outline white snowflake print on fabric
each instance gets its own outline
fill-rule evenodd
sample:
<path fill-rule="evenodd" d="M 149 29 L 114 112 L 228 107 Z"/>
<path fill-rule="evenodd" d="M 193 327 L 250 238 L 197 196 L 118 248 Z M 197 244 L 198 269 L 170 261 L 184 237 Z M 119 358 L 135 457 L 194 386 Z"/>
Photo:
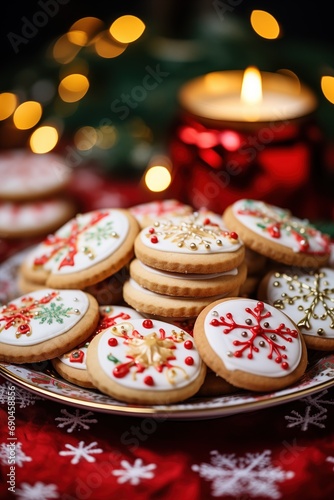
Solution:
<path fill-rule="evenodd" d="M 99 421 L 95 418 L 88 418 L 94 415 L 94 413 L 90 411 L 82 414 L 79 409 L 76 409 L 74 414 L 70 413 L 67 409 L 61 409 L 60 411 L 63 417 L 56 417 L 55 420 L 60 422 L 56 427 L 64 428 L 68 425 L 67 432 L 70 433 L 74 431 L 77 427 L 79 431 L 82 428 L 86 430 L 90 429 L 90 426 L 88 424 L 96 423 Z"/>
<path fill-rule="evenodd" d="M 275 499 L 282 497 L 276 483 L 290 479 L 294 476 L 294 472 L 290 471 L 285 471 L 281 468 L 271 464 L 271 450 L 266 450 L 261 453 L 246 453 L 245 456 L 238 457 L 234 454 L 227 454 L 223 455 L 215 450 L 211 452 L 211 464 L 203 463 L 200 465 L 193 465 L 192 470 L 199 473 L 200 477 L 212 482 L 212 495 L 216 497 L 227 495 L 237 498 L 245 497 L 250 498 L 266 497 Z"/>
<path fill-rule="evenodd" d="M 94 448 L 97 444 L 97 442 L 93 442 L 86 446 L 84 441 L 80 441 L 78 444 L 78 448 L 70 444 L 65 444 L 65 446 L 69 451 L 64 450 L 59 452 L 59 455 L 64 456 L 73 456 L 71 463 L 74 464 L 78 464 L 82 457 L 86 460 L 91 463 L 96 461 L 95 457 L 91 456 L 93 454 L 98 454 L 103 452 L 103 450 L 99 448 Z"/>
<path fill-rule="evenodd" d="M 322 398 L 327 394 L 328 390 L 326 390 L 316 395 L 309 396 L 300 400 L 302 402 L 306 404 L 305 412 L 302 414 L 295 410 L 291 411 L 290 415 L 285 416 L 285 420 L 288 422 L 287 427 L 289 428 L 296 427 L 300 427 L 302 431 L 308 430 L 309 426 L 313 425 L 319 428 L 326 428 L 325 424 L 323 423 L 327 418 L 327 408 L 323 405 L 333 405 L 334 401 L 326 400 Z"/>
<path fill-rule="evenodd" d="M 16 490 L 16 500 L 47 500 L 52 499 L 59 498 L 59 495 L 57 491 L 57 486 L 54 484 L 46 484 L 41 482 L 37 482 L 33 485 L 29 485 L 28 483 L 21 483 L 20 488 Z"/>
<path fill-rule="evenodd" d="M 15 403 L 17 407 L 21 408 L 25 408 L 31 405 L 34 405 L 37 400 L 41 400 L 42 398 L 34 394 L 29 392 L 22 388 L 15 386 Z M 8 382 L 6 382 L 0 385 L 0 404 L 7 404 L 8 402 L 9 385 L 11 388 L 12 384 Z"/>
<path fill-rule="evenodd" d="M 128 461 L 124 460 L 121 461 L 121 465 L 123 469 L 112 470 L 112 475 L 118 476 L 117 483 L 122 484 L 128 482 L 132 485 L 138 485 L 142 479 L 151 479 L 154 477 L 154 473 L 152 472 L 157 466 L 153 463 L 146 465 L 143 464 L 143 459 L 137 458 L 132 466 Z"/>
<path fill-rule="evenodd" d="M 0 462 L 4 465 L 9 465 L 9 460 L 15 458 L 15 465 L 21 467 L 25 464 L 23 463 L 32 461 L 32 458 L 26 455 L 22 450 L 22 442 L 15 442 L 15 454 L 12 449 L 12 443 L 10 447 L 7 442 L 0 445 Z"/>

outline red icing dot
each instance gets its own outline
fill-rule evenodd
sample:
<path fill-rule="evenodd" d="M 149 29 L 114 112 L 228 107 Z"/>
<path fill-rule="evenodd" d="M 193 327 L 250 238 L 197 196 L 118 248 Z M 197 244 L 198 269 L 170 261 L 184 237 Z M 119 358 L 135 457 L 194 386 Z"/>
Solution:
<path fill-rule="evenodd" d="M 186 340 L 184 343 L 184 345 L 185 349 L 189 349 L 188 350 L 192 349 L 193 345 L 193 342 L 190 340 Z"/>
<path fill-rule="evenodd" d="M 235 232 L 231 232 L 230 234 L 230 238 L 237 240 L 238 238 L 238 234 Z"/>
<path fill-rule="evenodd" d="M 152 320 L 148 319 L 146 320 L 144 320 L 143 323 L 143 327 L 148 329 L 153 328 L 153 324 Z"/>
<path fill-rule="evenodd" d="M 205 218 L 203 222 L 204 226 L 205 225 L 211 224 L 209 223 L 211 222 L 209 218 Z"/>
<path fill-rule="evenodd" d="M 283 362 L 282 365 L 281 365 L 284 370 L 287 370 L 289 368 L 289 364 L 287 362 Z"/>
<path fill-rule="evenodd" d="M 154 234 L 155 233 L 155 229 L 153 228 L 149 228 L 149 232 L 150 234 Z"/>
<path fill-rule="evenodd" d="M 189 356 L 185 358 L 185 364 L 189 366 L 193 365 L 194 364 L 194 360 L 193 357 Z"/>
<path fill-rule="evenodd" d="M 155 244 L 155 243 L 159 243 L 157 242 L 159 241 L 157 236 L 155 235 L 153 235 L 150 240 L 151 242 Z"/>
<path fill-rule="evenodd" d="M 113 346 L 111 347 L 116 346 L 118 345 L 118 340 L 115 338 L 110 338 L 108 341 L 108 345 Z"/>
<path fill-rule="evenodd" d="M 144 383 L 149 386 L 153 386 L 154 385 L 154 381 L 152 377 L 153 376 L 146 376 L 144 379 Z"/>

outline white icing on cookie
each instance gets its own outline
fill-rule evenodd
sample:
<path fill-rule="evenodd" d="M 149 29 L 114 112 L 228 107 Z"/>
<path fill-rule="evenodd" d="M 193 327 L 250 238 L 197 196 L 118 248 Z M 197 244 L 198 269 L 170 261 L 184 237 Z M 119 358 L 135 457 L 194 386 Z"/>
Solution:
<path fill-rule="evenodd" d="M 120 211 L 111 209 L 104 209 L 77 215 L 77 216 L 69 221 L 53 234 L 47 238 L 31 252 L 27 259 L 27 263 L 31 268 L 41 266 L 54 274 L 61 275 L 77 272 L 88 268 L 102 261 L 114 253 L 124 242 L 128 233 L 129 227 L 129 221 L 125 214 Z"/>
<path fill-rule="evenodd" d="M 161 391 L 172 390 L 187 386 L 197 378 L 201 369 L 202 361 L 196 348 L 192 336 L 174 325 L 161 321 L 148 319 L 144 320 L 137 319 L 111 327 L 100 335 L 97 349 L 99 363 L 106 375 L 119 384 L 127 388 L 139 390 Z"/>
<path fill-rule="evenodd" d="M 205 280 L 218 278 L 224 276 L 238 276 L 238 269 L 236 268 L 230 270 L 222 273 L 202 274 L 203 275 L 198 274 L 188 273 L 184 274 L 180 273 L 176 273 L 164 271 L 164 272 L 146 265 L 139 261 L 138 261 L 140 266 L 147 270 L 149 272 L 162 278 L 166 277 L 175 279 L 179 279 L 184 280 L 184 279 L 192 281 L 196 280 Z"/>
<path fill-rule="evenodd" d="M 287 268 L 279 272 L 273 273 L 269 278 L 266 291 L 266 300 L 289 316 L 298 326 L 304 335 L 334 339 L 334 270 L 327 268 L 322 268 L 315 271 L 306 272 L 301 269 L 293 269 L 293 272 Z"/>
<path fill-rule="evenodd" d="M 16 346 L 31 346 L 49 340 L 66 332 L 75 326 L 82 318 L 88 309 L 89 305 L 89 301 L 87 295 L 80 290 L 62 290 L 42 289 L 22 296 L 5 305 L 0 308 L 0 343 Z"/>
<path fill-rule="evenodd" d="M 184 204 L 174 199 L 170 199 L 166 200 L 159 200 L 141 204 L 134 206 L 129 209 L 132 214 L 137 220 L 141 225 L 146 221 L 153 221 L 159 218 L 164 217 L 176 216 L 189 214 L 192 210 L 190 206 Z"/>
<path fill-rule="evenodd" d="M 220 224 L 197 212 L 195 212 L 188 216 L 160 220 L 150 227 L 143 229 L 140 233 L 140 238 L 143 244 L 152 249 L 160 251 L 193 254 L 212 254 L 229 252 L 233 252 L 242 247 L 242 243 L 235 232 L 229 232 L 223 225 L 220 219 Z"/>
<path fill-rule="evenodd" d="M 260 201 L 243 199 L 234 203 L 232 208 L 234 216 L 245 226 L 261 236 L 291 249 L 295 252 L 300 252 L 310 254 L 316 254 L 321 255 L 329 253 L 329 242 L 327 237 L 310 225 L 309 220 L 302 220 L 292 216 L 289 211 Z"/>
<path fill-rule="evenodd" d="M 26 195 L 28 190 L 32 194 L 43 193 L 58 186 L 61 186 L 69 180 L 71 174 L 71 170 L 65 163 L 60 156 L 50 153 L 39 155 L 23 149 L 18 149 L 2 153 L 0 156 L 0 175 L 1 179 L 0 188 L 0 195 L 13 196 Z"/>
<path fill-rule="evenodd" d="M 87 350 L 91 340 L 95 335 L 107 329 L 116 324 L 129 320 L 143 318 L 143 316 L 136 311 L 128 307 L 120 306 L 101 306 L 100 309 L 101 318 L 97 329 L 90 339 L 81 344 L 67 353 L 57 358 L 64 364 L 72 368 L 83 370 L 86 370 L 86 360 Z"/>
<path fill-rule="evenodd" d="M 228 370 L 239 370 L 261 376 L 270 377 L 282 377 L 292 372 L 299 364 L 302 352 L 302 346 L 299 334 L 296 331 L 295 326 L 289 318 L 272 306 L 252 299 L 231 299 L 214 306 L 207 314 L 204 321 L 204 329 L 207 340 L 214 351 L 220 358 Z"/>

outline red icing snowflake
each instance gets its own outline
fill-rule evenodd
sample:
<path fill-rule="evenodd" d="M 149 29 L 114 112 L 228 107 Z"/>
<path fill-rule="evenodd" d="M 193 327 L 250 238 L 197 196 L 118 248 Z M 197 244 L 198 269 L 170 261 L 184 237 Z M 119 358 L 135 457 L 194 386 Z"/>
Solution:
<path fill-rule="evenodd" d="M 253 317 L 247 318 L 244 324 L 240 324 L 235 321 L 232 314 L 228 313 L 224 316 L 211 320 L 210 325 L 215 327 L 224 326 L 223 333 L 228 334 L 236 329 L 242 328 L 241 336 L 246 340 L 234 340 L 233 345 L 240 348 L 231 353 L 236 357 L 242 357 L 245 351 L 249 359 L 253 359 L 253 354 L 259 352 L 259 348 L 253 343 L 256 338 L 261 337 L 259 345 L 262 346 L 269 345 L 269 350 L 268 359 L 273 359 L 276 363 L 281 364 L 282 369 L 286 370 L 290 367 L 287 361 L 287 356 L 284 352 L 286 349 L 286 344 L 277 342 L 277 339 L 290 343 L 298 336 L 298 332 L 287 327 L 281 322 L 277 328 L 270 327 L 269 322 L 264 320 L 272 316 L 271 311 L 264 311 L 264 302 L 258 302 L 254 309 L 246 307 L 244 311 Z"/>

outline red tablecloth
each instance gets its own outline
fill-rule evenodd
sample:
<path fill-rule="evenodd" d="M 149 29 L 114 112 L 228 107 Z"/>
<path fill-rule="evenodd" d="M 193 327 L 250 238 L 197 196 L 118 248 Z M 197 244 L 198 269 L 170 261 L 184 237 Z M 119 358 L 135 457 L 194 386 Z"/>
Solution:
<path fill-rule="evenodd" d="M 294 402 L 252 412 L 246 412 L 217 419 L 176 421 L 146 417 L 127 417 L 85 410 L 44 399 L 0 377 L 0 429 L 1 499 L 40 500 L 54 499 L 69 500 L 153 499 L 166 500 L 191 500 L 216 498 L 245 500 L 254 498 L 319 500 L 334 498 L 334 388 L 322 391 Z M 15 421 L 8 418 L 12 401 L 11 394 L 15 394 Z M 16 425 L 11 437 L 9 423 Z M 15 494 L 9 492 L 12 483 Z"/>

